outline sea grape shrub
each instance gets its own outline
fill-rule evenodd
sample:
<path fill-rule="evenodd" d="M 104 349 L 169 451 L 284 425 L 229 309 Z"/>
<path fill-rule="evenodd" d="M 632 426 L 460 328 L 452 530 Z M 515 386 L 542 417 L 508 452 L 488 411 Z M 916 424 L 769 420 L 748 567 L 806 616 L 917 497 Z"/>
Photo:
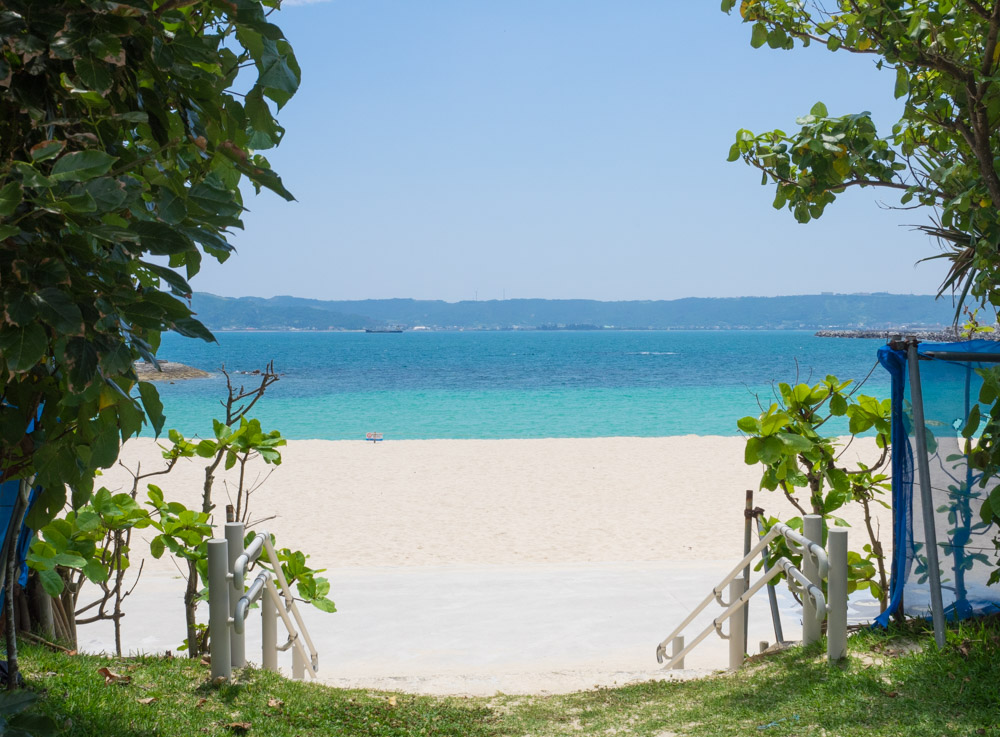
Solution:
<path fill-rule="evenodd" d="M 32 511 L 32 526 L 42 527 L 63 509 L 67 484 L 77 509 L 92 495 L 94 470 L 114 464 L 121 443 L 148 421 L 158 434 L 165 422 L 155 387 L 137 381 L 132 362 L 140 357 L 153 361 L 162 330 L 208 340 L 213 338 L 185 304 L 204 253 L 223 262 L 233 252 L 226 235 L 242 225 L 241 179 L 292 198 L 258 151 L 277 145 L 283 133 L 271 111 L 285 104 L 298 87 L 299 70 L 290 47 L 266 13 L 278 0 L 131 2 L 48 0 L 6 0 L 0 8 L 0 268 L 3 275 L 0 337 L 0 481 L 35 476 L 43 491 Z"/>
<path fill-rule="evenodd" d="M 890 458 L 890 401 L 849 392 L 852 381 L 843 381 L 832 375 L 814 385 L 781 383 L 777 385 L 777 400 L 757 415 L 741 418 L 737 426 L 746 435 L 745 464 L 763 466 L 760 488 L 782 493 L 801 515 L 820 514 L 828 524 L 843 526 L 849 524 L 836 513 L 850 502 L 862 506 L 868 541 L 859 552 L 849 551 L 849 593 L 865 587 L 886 607 L 888 580 L 885 556 L 872 515 L 872 504 L 890 507 L 881 497 L 889 488 L 889 476 L 881 471 L 888 467 Z M 845 447 L 837 438 L 824 435 L 821 428 L 833 417 L 848 417 L 850 440 L 861 433 L 873 431 L 881 455 L 871 466 L 859 461 L 856 466 L 848 467 L 841 460 Z M 773 553 L 777 557 L 788 557 L 798 564 L 801 557 L 789 551 L 782 538 L 775 542 Z M 793 529 L 802 529 L 802 517 L 784 520 Z M 771 516 L 766 523 L 767 528 L 779 521 Z"/>
<path fill-rule="evenodd" d="M 995 480 L 1000 470 L 1000 371 L 1000 367 L 976 369 L 983 382 L 981 386 L 977 404 L 973 404 L 961 432 L 964 442 L 962 457 L 978 472 L 976 485 L 982 489 Z M 981 531 L 1000 524 L 1000 484 L 996 484 L 981 500 L 980 519 L 975 521 L 972 531 Z M 1000 559 L 991 574 L 987 583 L 991 585 L 1000 581 Z M 995 548 L 1000 556 L 1000 535 L 993 539 Z M 967 494 L 951 494 L 954 499 L 961 501 Z M 949 509 L 949 516 L 960 513 L 961 509 Z M 970 489 L 961 491 L 976 493 Z"/>

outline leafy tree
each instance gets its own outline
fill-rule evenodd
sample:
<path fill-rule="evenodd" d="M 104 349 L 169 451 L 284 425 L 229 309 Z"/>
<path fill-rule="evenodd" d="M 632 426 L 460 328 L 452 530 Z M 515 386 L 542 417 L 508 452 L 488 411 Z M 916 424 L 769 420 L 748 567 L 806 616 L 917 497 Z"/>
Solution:
<path fill-rule="evenodd" d="M 861 547 L 861 552 L 849 551 L 848 593 L 867 588 L 885 609 L 888 599 L 888 571 L 877 523 L 873 515 L 874 505 L 889 506 L 880 498 L 888 488 L 888 478 L 890 429 L 890 400 L 857 394 L 857 389 L 850 390 L 852 381 L 842 381 L 832 375 L 815 385 L 778 383 L 774 402 L 764 408 L 757 417 L 749 416 L 738 420 L 738 427 L 746 436 L 745 463 L 763 466 L 761 488 L 781 492 L 801 515 L 815 514 L 836 525 L 848 525 L 839 515 L 845 505 L 853 503 L 861 507 L 867 540 Z M 860 462 L 850 467 L 843 459 L 844 452 L 858 433 L 873 431 L 881 455 L 870 465 Z M 824 424 L 836 417 L 848 417 L 850 440 L 843 446 L 838 438 L 824 435 Z M 780 537 L 775 543 L 775 557 L 787 557 L 797 564 L 801 557 L 790 550 Z M 786 521 L 793 528 L 802 530 L 802 519 L 800 515 Z M 768 528 L 779 520 L 773 517 L 767 521 Z"/>
<path fill-rule="evenodd" d="M 960 303 L 968 297 L 1000 307 L 1000 175 L 996 163 L 1000 154 L 1000 76 L 996 75 L 1000 56 L 1000 3 L 971 0 L 812 0 L 722 0 L 722 10 L 728 13 L 737 7 L 744 22 L 752 25 L 751 46 L 786 50 L 818 43 L 835 52 L 869 56 L 875 66 L 895 74 L 895 97 L 904 99 L 903 115 L 887 134 L 878 132 L 868 112 L 832 116 L 821 102 L 796 122 L 800 129 L 791 134 L 776 130 L 760 134 L 739 130 L 729 160 L 741 159 L 763 172 L 763 183 L 775 186 L 774 208 L 788 208 L 800 223 L 819 217 L 838 195 L 855 186 L 897 191 L 901 206 L 927 208 L 930 220 L 921 229 L 941 239 L 951 266 L 940 293 L 952 288 L 961 295 Z"/>
<path fill-rule="evenodd" d="M 213 336 L 194 318 L 185 300 L 204 253 L 223 262 L 232 251 L 226 235 L 242 225 L 241 178 L 292 199 L 259 151 L 278 145 L 283 133 L 273 114 L 295 93 L 301 75 L 290 46 L 267 15 L 279 0 L 5 0 L 0 9 L 0 282 L 4 309 L 0 313 L 0 480 L 31 479 L 43 488 L 29 520 L 37 528 L 61 511 L 70 489 L 72 506 L 81 507 L 91 495 L 95 470 L 114 464 L 122 440 L 137 433 L 145 420 L 159 433 L 165 418 L 154 386 L 137 380 L 132 362 L 140 357 L 153 360 L 164 329 L 208 340 Z M 22 498 L 16 516 L 25 513 Z"/>

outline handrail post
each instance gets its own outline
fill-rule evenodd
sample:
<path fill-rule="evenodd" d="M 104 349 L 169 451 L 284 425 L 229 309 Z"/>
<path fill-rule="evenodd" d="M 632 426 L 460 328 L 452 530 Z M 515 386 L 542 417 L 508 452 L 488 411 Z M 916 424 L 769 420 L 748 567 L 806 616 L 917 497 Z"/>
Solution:
<path fill-rule="evenodd" d="M 292 647 L 292 674 L 293 680 L 304 680 L 305 668 L 304 659 L 299 648 Z"/>
<path fill-rule="evenodd" d="M 211 664 L 211 676 L 213 681 L 219 678 L 229 680 L 232 674 L 231 643 L 228 630 L 230 613 L 228 570 L 227 540 L 223 539 L 212 539 L 207 542 L 207 554 L 209 589 L 209 613 Z"/>
<path fill-rule="evenodd" d="M 936 534 L 934 505 L 931 496 L 932 491 L 930 475 L 925 422 L 917 344 L 917 340 L 911 338 L 907 345 L 907 353 L 915 446 L 914 453 L 916 457 L 920 491 L 921 513 L 924 529 L 924 551 L 926 556 L 932 620 L 937 648 L 942 649 L 945 644 L 945 622 Z"/>
<path fill-rule="evenodd" d="M 225 526 L 225 538 L 228 544 L 228 572 L 232 574 L 236 561 L 244 552 L 244 524 L 240 522 L 227 522 Z M 235 667 L 244 667 L 246 663 L 245 650 L 245 637 L 236 632 L 234 627 L 230 632 L 231 665 Z M 229 616 L 235 620 L 237 603 L 244 593 L 243 581 L 237 581 L 234 576 L 229 587 Z"/>
<path fill-rule="evenodd" d="M 277 657 L 277 615 L 276 606 L 266 591 L 260 600 L 262 627 L 262 666 L 266 670 L 278 672 Z"/>
<path fill-rule="evenodd" d="M 847 657 L 847 637 L 848 587 L 848 531 L 844 529 L 831 529 L 828 534 L 829 569 L 828 580 L 827 652 L 828 660 L 832 663 Z"/>
<path fill-rule="evenodd" d="M 673 638 L 671 645 L 671 661 L 673 662 L 672 669 L 684 669 L 684 658 L 676 658 L 683 651 L 685 639 L 683 635 Z"/>
<path fill-rule="evenodd" d="M 815 605 L 810 596 L 803 596 L 802 639 L 803 645 L 807 646 L 820 639 L 822 628 Z M 819 515 L 806 515 L 803 519 L 803 532 L 805 538 L 822 546 L 823 528 L 823 518 Z M 811 553 L 805 549 L 802 556 L 802 572 L 810 583 L 818 587 L 822 587 L 822 581 L 820 577 L 818 567 Z"/>
<path fill-rule="evenodd" d="M 730 618 L 729 635 L 729 670 L 735 672 L 741 668 L 746 654 L 745 627 L 746 617 L 746 608 L 745 603 L 739 606 Z M 738 576 L 731 581 L 729 588 L 730 603 L 735 603 L 743 596 L 747 589 L 747 580 L 742 576 Z"/>

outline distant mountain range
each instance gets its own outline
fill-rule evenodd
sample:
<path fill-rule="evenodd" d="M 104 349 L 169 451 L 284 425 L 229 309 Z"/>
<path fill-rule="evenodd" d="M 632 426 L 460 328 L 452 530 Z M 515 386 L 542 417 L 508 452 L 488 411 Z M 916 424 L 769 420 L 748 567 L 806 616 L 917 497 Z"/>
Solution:
<path fill-rule="evenodd" d="M 412 328 L 482 330 L 511 329 L 868 329 L 930 328 L 952 324 L 955 310 L 950 299 L 935 299 L 932 295 L 856 294 L 826 294 L 776 297 L 695 298 L 661 301 L 618 301 L 523 299 L 449 302 L 433 300 L 383 299 L 348 301 L 328 301 L 282 296 L 267 299 L 254 297 L 230 298 L 195 292 L 191 304 L 199 319 L 211 330 L 361 330 L 396 326 Z"/>

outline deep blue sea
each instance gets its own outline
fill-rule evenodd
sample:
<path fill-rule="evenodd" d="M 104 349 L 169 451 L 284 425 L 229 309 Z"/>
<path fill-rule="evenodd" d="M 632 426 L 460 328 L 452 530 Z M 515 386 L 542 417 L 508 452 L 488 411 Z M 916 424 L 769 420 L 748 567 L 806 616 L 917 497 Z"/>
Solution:
<path fill-rule="evenodd" d="M 238 373 L 263 368 L 272 358 L 281 377 L 253 411 L 265 427 L 293 439 L 364 439 L 366 432 L 380 432 L 388 439 L 447 438 L 514 438 L 703 435 L 735 435 L 737 418 L 759 412 L 758 403 L 771 404 L 774 382 L 816 381 L 830 374 L 862 381 L 873 369 L 880 340 L 816 338 L 810 331 L 637 331 L 539 332 L 408 332 L 400 334 L 265 332 L 217 333 L 217 345 L 165 334 L 158 356 L 213 372 L 213 378 L 158 384 L 168 423 L 188 436 L 209 436 L 226 389 L 219 367 Z M 881 397 L 889 396 L 887 373 L 877 366 L 862 391 Z M 254 376 L 234 373 L 234 380 L 255 385 Z"/>

